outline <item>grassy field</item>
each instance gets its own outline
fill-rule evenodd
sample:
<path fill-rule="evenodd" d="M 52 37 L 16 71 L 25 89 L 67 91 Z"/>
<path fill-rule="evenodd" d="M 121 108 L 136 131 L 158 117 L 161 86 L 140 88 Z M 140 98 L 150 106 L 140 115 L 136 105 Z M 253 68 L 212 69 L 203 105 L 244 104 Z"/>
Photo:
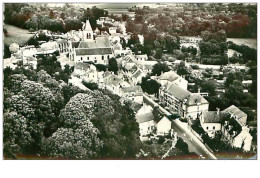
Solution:
<path fill-rule="evenodd" d="M 242 45 L 243 44 L 249 46 L 251 48 L 257 49 L 257 39 L 245 38 L 227 38 L 227 41 L 231 41 L 236 44 L 238 45 Z"/>
<path fill-rule="evenodd" d="M 16 43 L 20 45 L 21 46 L 25 44 L 29 39 L 29 38 L 33 36 L 34 34 L 28 32 L 30 31 L 26 30 L 10 25 L 5 24 L 4 27 L 7 31 L 7 36 L 4 36 L 4 44 L 8 46 L 13 43 Z"/>

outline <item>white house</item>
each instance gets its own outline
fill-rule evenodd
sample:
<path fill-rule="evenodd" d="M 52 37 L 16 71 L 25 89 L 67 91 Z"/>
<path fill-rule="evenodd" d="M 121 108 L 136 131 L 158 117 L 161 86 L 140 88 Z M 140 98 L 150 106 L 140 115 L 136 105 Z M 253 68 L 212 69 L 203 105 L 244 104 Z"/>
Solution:
<path fill-rule="evenodd" d="M 143 55 L 135 55 L 136 60 L 139 61 L 147 61 L 148 60 L 148 56 L 145 54 Z"/>
<path fill-rule="evenodd" d="M 117 27 L 110 27 L 109 30 L 110 35 L 111 34 L 115 34 L 117 29 Z"/>
<path fill-rule="evenodd" d="M 156 123 L 154 120 L 153 112 L 153 108 L 151 106 L 144 104 L 141 109 L 137 112 L 136 116 L 136 120 L 139 125 L 139 127 L 140 137 L 150 134 L 154 130 Z"/>
<path fill-rule="evenodd" d="M 120 90 L 119 94 L 124 100 L 128 100 L 141 104 L 143 103 L 143 95 L 142 91 L 141 86 L 137 85 L 138 86 L 133 86 L 121 87 Z"/>
<path fill-rule="evenodd" d="M 171 111 L 169 112 L 178 113 L 180 116 L 185 117 L 190 117 L 194 119 L 200 116 L 200 114 L 204 111 L 208 111 L 209 104 L 207 100 L 199 94 L 194 93 L 190 93 L 189 91 L 184 89 L 173 83 L 167 85 L 163 86 L 159 89 L 159 101 L 167 107 Z"/>
<path fill-rule="evenodd" d="M 200 122 L 202 127 L 204 130 L 204 131 L 208 133 L 209 137 L 214 138 L 217 131 L 221 131 L 221 124 L 222 114 L 219 110 L 217 111 L 210 111 L 202 112 L 202 114 L 200 118 Z"/>
<path fill-rule="evenodd" d="M 169 135 L 171 130 L 172 125 L 171 125 L 172 123 L 168 118 L 164 116 L 157 124 L 156 126 L 157 128 L 157 135 L 163 135 L 161 136 L 168 135 Z"/>

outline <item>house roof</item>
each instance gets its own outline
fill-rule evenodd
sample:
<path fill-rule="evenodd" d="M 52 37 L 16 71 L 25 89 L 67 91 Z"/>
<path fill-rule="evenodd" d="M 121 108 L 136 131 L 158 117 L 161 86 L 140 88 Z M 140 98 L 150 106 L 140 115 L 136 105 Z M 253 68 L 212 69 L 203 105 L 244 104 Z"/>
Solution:
<path fill-rule="evenodd" d="M 129 62 L 125 64 L 124 68 L 127 70 L 131 70 L 133 67 L 134 66 L 137 64 L 130 62 L 132 63 Z"/>
<path fill-rule="evenodd" d="M 136 58 L 147 58 L 149 57 L 145 54 L 143 55 L 135 55 Z"/>
<path fill-rule="evenodd" d="M 128 55 L 124 57 L 123 56 L 123 60 L 127 61 L 128 62 L 132 62 L 136 63 L 136 60 L 133 55 Z"/>
<path fill-rule="evenodd" d="M 188 105 L 196 105 L 198 103 L 205 104 L 209 102 L 204 98 L 204 97 L 199 94 L 195 93 L 192 93 L 188 99 L 186 103 Z"/>
<path fill-rule="evenodd" d="M 183 89 L 177 85 L 173 83 L 167 88 L 167 92 L 176 98 L 183 100 L 183 99 L 187 99 L 190 95 L 191 93 L 188 91 Z"/>
<path fill-rule="evenodd" d="M 170 72 L 166 72 L 162 74 L 159 78 L 161 80 L 165 80 L 174 81 L 180 77 L 178 74 L 173 71 L 168 71 Z"/>
<path fill-rule="evenodd" d="M 207 112 L 203 112 L 204 119 L 204 123 L 220 123 L 220 122 L 222 119 L 222 112 L 217 113 L 217 111 L 205 111 Z"/>
<path fill-rule="evenodd" d="M 91 65 L 91 64 L 81 62 L 77 62 L 74 67 L 76 69 L 85 70 L 89 70 Z"/>
<path fill-rule="evenodd" d="M 246 116 L 248 115 L 246 114 L 238 108 L 236 106 L 232 105 L 231 106 L 227 108 L 224 110 L 222 111 L 227 112 L 233 115 L 233 116 L 237 116 L 238 118 L 236 119 L 238 123 L 242 126 L 246 124 L 247 120 Z"/>
<path fill-rule="evenodd" d="M 141 86 L 138 85 L 136 86 L 122 87 L 122 89 L 121 89 L 123 93 L 128 93 L 132 92 L 137 93 L 142 93 L 142 89 Z"/>
<path fill-rule="evenodd" d="M 137 78 L 143 73 L 139 68 L 134 74 L 133 77 L 136 78 Z"/>
<path fill-rule="evenodd" d="M 112 54 L 112 49 L 110 48 L 94 48 L 90 49 L 84 48 L 80 48 L 82 49 L 75 49 L 76 55 L 103 55 Z"/>
<path fill-rule="evenodd" d="M 59 44 L 63 44 L 64 43 L 68 44 L 68 41 L 63 39 L 58 39 L 57 42 Z"/>
<path fill-rule="evenodd" d="M 137 112 L 136 116 L 136 120 L 138 123 L 142 123 L 147 122 L 153 120 L 154 120 L 153 112 L 153 108 L 151 106 L 147 105 L 143 105 L 139 111 Z"/>

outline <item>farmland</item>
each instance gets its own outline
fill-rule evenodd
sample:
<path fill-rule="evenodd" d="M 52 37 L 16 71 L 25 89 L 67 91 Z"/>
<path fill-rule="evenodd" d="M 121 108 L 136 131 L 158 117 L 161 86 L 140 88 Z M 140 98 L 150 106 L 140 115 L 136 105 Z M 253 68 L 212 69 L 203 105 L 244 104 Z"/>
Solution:
<path fill-rule="evenodd" d="M 4 37 L 4 44 L 8 46 L 13 43 L 16 43 L 20 45 L 21 46 L 25 44 L 29 39 L 31 37 L 35 34 L 31 33 L 28 32 L 30 31 L 23 29 L 19 28 L 11 25 L 5 24 L 4 27 L 7 31 L 7 36 Z"/>

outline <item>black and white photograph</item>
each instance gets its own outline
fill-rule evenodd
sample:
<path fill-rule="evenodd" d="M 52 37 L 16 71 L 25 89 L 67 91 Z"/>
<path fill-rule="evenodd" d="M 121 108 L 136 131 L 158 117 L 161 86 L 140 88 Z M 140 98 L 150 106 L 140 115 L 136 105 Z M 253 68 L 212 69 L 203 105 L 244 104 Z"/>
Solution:
<path fill-rule="evenodd" d="M 200 160 L 257 160 L 257 2 L 163 2 L 128 2 L 101 3 L 91 2 L 20 2 L 2 2 L 3 29 L 2 38 L 3 63 L 2 112 L 2 139 L 3 160 L 178 160 Z"/>

